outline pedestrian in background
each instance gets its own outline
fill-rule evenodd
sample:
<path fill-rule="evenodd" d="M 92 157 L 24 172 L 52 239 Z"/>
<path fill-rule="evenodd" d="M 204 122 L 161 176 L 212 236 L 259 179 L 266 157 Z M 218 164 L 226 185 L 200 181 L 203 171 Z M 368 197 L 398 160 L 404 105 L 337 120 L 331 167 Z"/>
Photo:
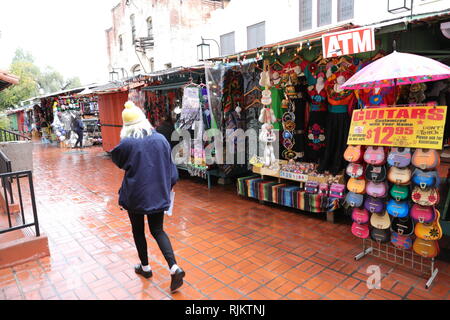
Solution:
<path fill-rule="evenodd" d="M 166 114 L 162 116 L 162 121 L 160 125 L 156 128 L 156 131 L 161 134 L 166 138 L 169 143 L 171 147 L 172 150 L 174 146 L 175 146 L 177 142 L 176 141 L 172 141 L 171 137 L 174 130 L 175 130 L 174 125 L 172 119 L 170 115 Z"/>
<path fill-rule="evenodd" d="M 170 240 L 163 229 L 164 212 L 168 210 L 171 204 L 170 193 L 178 179 L 178 171 L 172 160 L 170 146 L 165 137 L 154 130 L 141 109 L 132 102 L 128 100 L 122 113 L 123 127 L 121 131 L 121 143 L 112 150 L 112 160 L 119 168 L 126 171 L 119 192 L 119 205 L 128 211 L 129 218 L 131 222 L 133 236 L 141 263 L 135 266 L 135 272 L 147 278 L 153 277 L 152 271 L 148 261 L 147 245 L 144 226 L 144 218 L 147 217 L 149 228 L 168 264 L 171 276 L 171 284 L 170 288 L 172 292 L 182 286 L 185 273 L 177 264 Z"/>
<path fill-rule="evenodd" d="M 76 142 L 74 147 L 77 148 L 77 144 L 78 146 L 79 144 L 80 148 L 83 148 L 83 137 L 84 125 L 79 114 L 77 114 L 74 120 L 73 125 L 73 131 L 77 134 L 78 138 Z"/>

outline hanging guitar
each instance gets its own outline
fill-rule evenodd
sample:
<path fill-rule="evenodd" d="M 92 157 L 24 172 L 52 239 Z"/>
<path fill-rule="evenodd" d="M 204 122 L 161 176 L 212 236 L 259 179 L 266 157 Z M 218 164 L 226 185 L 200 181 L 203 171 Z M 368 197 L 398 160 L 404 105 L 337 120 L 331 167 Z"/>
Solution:
<path fill-rule="evenodd" d="M 411 248 L 413 244 L 411 237 L 406 235 L 401 235 L 395 232 L 392 232 L 391 235 L 391 243 L 396 247 L 400 249 L 408 250 L 411 249 Z"/>
<path fill-rule="evenodd" d="M 440 214 L 438 210 L 434 210 L 436 211 L 436 216 L 434 221 L 430 223 L 417 223 L 414 232 L 417 237 L 426 240 L 437 240 L 441 239 L 443 234 L 441 226 L 439 222 L 440 216 Z"/>
<path fill-rule="evenodd" d="M 344 158 L 346 161 L 356 163 L 361 161 L 363 157 L 364 152 L 363 151 L 362 146 L 348 145 L 344 153 Z"/>
<path fill-rule="evenodd" d="M 368 165 L 366 169 L 365 176 L 368 181 L 378 182 L 382 182 L 386 179 L 387 175 L 387 170 L 385 166 L 382 166 Z"/>
<path fill-rule="evenodd" d="M 402 148 L 392 147 L 387 159 L 387 161 L 390 166 L 394 166 L 399 168 L 403 168 L 409 166 L 412 158 L 410 149 L 408 148 Z"/>
<path fill-rule="evenodd" d="M 440 163 L 440 157 L 437 151 L 432 149 L 416 149 L 412 157 L 412 163 L 414 166 L 423 170 L 430 170 L 436 168 Z"/>
<path fill-rule="evenodd" d="M 383 147 L 379 147 L 369 146 L 366 150 L 364 154 L 364 160 L 366 163 L 374 165 L 379 166 L 384 164 L 386 159 L 385 152 Z"/>
<path fill-rule="evenodd" d="M 414 232 L 414 223 L 410 216 L 401 218 L 397 217 L 393 218 L 391 226 L 392 231 L 400 235 L 403 235 L 408 236 L 413 234 Z"/>

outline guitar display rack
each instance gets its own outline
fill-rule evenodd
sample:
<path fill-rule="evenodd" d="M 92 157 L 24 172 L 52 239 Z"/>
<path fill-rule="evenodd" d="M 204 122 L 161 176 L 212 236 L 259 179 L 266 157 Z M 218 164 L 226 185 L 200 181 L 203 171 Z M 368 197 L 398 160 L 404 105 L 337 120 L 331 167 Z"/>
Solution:
<path fill-rule="evenodd" d="M 405 250 L 397 248 L 387 243 L 385 244 L 378 241 L 374 241 L 370 239 L 363 239 L 362 252 L 355 256 L 355 260 L 359 260 L 365 256 L 370 255 L 393 263 L 402 266 L 404 266 L 413 270 L 430 275 L 426 283 L 425 288 L 428 289 L 432 284 L 439 270 L 435 266 L 435 258 L 425 258 L 417 254 L 412 250 Z"/>

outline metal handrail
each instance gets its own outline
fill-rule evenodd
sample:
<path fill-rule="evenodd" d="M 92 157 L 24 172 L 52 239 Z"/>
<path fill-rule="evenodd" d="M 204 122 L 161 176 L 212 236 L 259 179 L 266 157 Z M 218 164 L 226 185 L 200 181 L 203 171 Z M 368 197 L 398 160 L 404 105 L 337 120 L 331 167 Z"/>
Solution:
<path fill-rule="evenodd" d="M 23 135 L 16 132 L 11 131 L 6 129 L 0 128 L 0 142 L 19 141 L 29 141 L 32 139 L 28 137 Z"/>
<path fill-rule="evenodd" d="M 6 213 L 8 217 L 8 228 L 0 230 L 0 234 L 35 226 L 36 237 L 40 237 L 40 232 L 34 188 L 32 175 L 32 171 L 28 170 L 29 171 L 20 171 L 16 172 L 4 173 L 0 174 L 0 179 L 3 185 L 3 194 L 5 202 L 6 209 Z M 21 225 L 13 225 L 12 220 L 12 216 L 10 208 L 10 203 L 8 199 L 8 192 L 6 188 L 7 184 L 7 181 L 14 181 L 14 179 L 17 183 L 18 199 L 19 200 L 21 219 Z M 23 200 L 23 196 L 20 179 L 24 177 L 28 177 L 30 195 L 32 208 L 33 218 L 33 222 L 29 223 L 26 222 L 25 211 Z"/>

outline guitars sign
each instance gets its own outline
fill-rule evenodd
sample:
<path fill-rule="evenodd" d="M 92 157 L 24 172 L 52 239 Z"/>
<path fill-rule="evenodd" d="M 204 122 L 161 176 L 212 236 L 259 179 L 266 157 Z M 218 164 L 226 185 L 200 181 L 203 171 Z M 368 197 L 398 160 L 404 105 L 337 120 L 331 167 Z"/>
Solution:
<path fill-rule="evenodd" d="M 354 110 L 347 143 L 349 145 L 363 145 L 376 146 L 399 147 L 417 148 L 441 150 L 442 148 L 447 106 L 425 106 L 417 107 L 402 107 L 370 108 L 359 110 Z"/>

